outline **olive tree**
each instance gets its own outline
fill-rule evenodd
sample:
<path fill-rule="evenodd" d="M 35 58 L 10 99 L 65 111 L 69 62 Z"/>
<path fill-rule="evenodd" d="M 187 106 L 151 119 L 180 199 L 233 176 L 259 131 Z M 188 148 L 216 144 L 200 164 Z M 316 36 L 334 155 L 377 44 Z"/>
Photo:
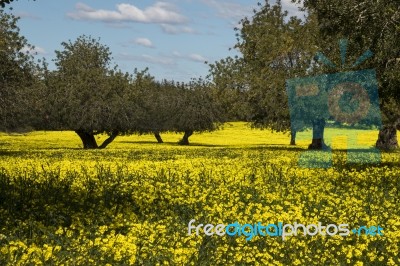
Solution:
<path fill-rule="evenodd" d="M 30 122 L 38 99 L 35 90 L 38 86 L 38 78 L 36 74 L 37 67 L 33 60 L 33 54 L 28 51 L 33 51 L 33 47 L 28 43 L 25 37 L 21 35 L 17 23 L 19 18 L 0 10 L 0 130 L 18 130 L 30 128 Z"/>
<path fill-rule="evenodd" d="M 138 94 L 132 88 L 133 79 L 131 75 L 118 71 L 116 67 L 111 68 L 111 53 L 108 47 L 102 44 L 97 40 L 87 36 L 79 36 L 76 41 L 63 42 L 62 45 L 64 49 L 56 52 L 55 64 L 57 69 L 47 74 L 47 108 L 43 127 L 53 130 L 74 130 L 81 139 L 85 149 L 104 148 L 116 138 L 119 134 L 134 131 L 137 125 L 140 110 L 137 105 Z M 99 146 L 96 141 L 95 135 L 106 133 L 109 137 Z"/>
<path fill-rule="evenodd" d="M 247 98 L 252 126 L 259 128 L 266 128 L 282 132 L 291 131 L 291 144 L 295 144 L 296 131 L 302 130 L 305 124 L 291 124 L 286 87 L 287 79 L 310 75 L 313 70 L 309 68 L 318 49 L 316 45 L 318 39 L 315 17 L 311 15 L 302 20 L 296 17 L 289 17 L 288 12 L 284 10 L 280 0 L 271 6 L 266 0 L 264 5 L 259 2 L 259 7 L 251 18 L 246 17 L 240 21 L 242 27 L 237 29 L 237 38 L 238 42 L 235 47 L 242 53 L 241 77 L 244 77 L 248 87 Z M 310 124 L 315 128 L 321 128 L 321 119 L 316 116 Z M 313 135 L 313 142 L 317 141 L 317 137 Z"/>
<path fill-rule="evenodd" d="M 194 132 L 201 132 L 212 131 L 218 129 L 223 119 L 222 111 L 215 102 L 212 97 L 210 91 L 210 84 L 202 79 L 198 79 L 176 87 L 176 96 L 174 109 L 178 111 L 171 113 L 168 127 L 172 131 L 179 132 L 183 132 L 184 134 L 182 138 L 179 142 L 180 145 L 189 145 L 189 137 L 192 136 Z"/>
<path fill-rule="evenodd" d="M 324 40 L 331 40 L 325 43 L 324 51 L 332 50 L 332 45 L 340 38 L 346 38 L 350 40 L 350 45 L 349 49 L 359 53 L 368 49 L 372 51 L 374 55 L 367 63 L 366 67 L 372 68 L 376 69 L 379 88 L 379 97 L 381 100 L 381 106 L 383 122 L 383 126 L 380 130 L 376 146 L 377 148 L 386 149 L 392 149 L 398 147 L 396 128 L 400 130 L 400 94 L 397 92 L 400 84 L 400 48 L 398 44 L 400 43 L 400 5 L 399 1 L 384 0 L 372 1 L 362 0 L 364 1 L 354 0 L 347 1 L 335 0 L 330 1 L 314 0 L 303 0 L 304 6 L 307 11 L 317 16 L 318 24 L 318 30 Z M 330 58 L 335 55 L 329 54 Z"/>

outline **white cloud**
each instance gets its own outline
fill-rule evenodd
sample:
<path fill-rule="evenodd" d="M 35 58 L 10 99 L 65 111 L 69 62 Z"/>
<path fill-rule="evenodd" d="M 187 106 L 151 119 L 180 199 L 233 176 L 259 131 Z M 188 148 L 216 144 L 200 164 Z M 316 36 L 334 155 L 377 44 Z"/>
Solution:
<path fill-rule="evenodd" d="M 119 29 L 128 29 L 132 27 L 126 23 L 122 22 L 107 22 L 106 21 L 105 26 L 112 28 Z"/>
<path fill-rule="evenodd" d="M 177 24 L 186 22 L 187 18 L 179 13 L 175 6 L 169 3 L 163 2 L 156 2 L 156 3 L 143 9 L 143 10 L 131 4 L 123 3 L 116 5 L 116 10 L 95 9 L 85 4 L 81 3 L 76 4 L 74 12 L 67 13 L 67 16 L 72 19 L 81 20 L 91 20 L 109 22 L 114 21 L 112 22 L 126 21 L 144 23 L 154 23 Z"/>
<path fill-rule="evenodd" d="M 201 55 L 197 54 L 190 54 L 189 56 L 188 54 L 188 59 L 192 60 L 193 61 L 200 62 L 205 63 L 203 62 L 207 61 L 207 59 Z"/>
<path fill-rule="evenodd" d="M 77 3 L 75 7 L 78 11 L 79 10 L 87 12 L 92 12 L 96 11 L 96 10 L 87 5 L 83 3 Z"/>
<path fill-rule="evenodd" d="M 161 27 L 164 32 L 168 34 L 174 34 L 185 33 L 192 34 L 196 31 L 191 28 L 186 26 L 178 26 L 167 24 L 161 24 Z"/>
<path fill-rule="evenodd" d="M 155 55 L 141 54 L 143 55 L 134 55 L 125 53 L 121 53 L 116 56 L 116 59 L 126 61 L 140 61 L 149 63 L 157 65 L 164 65 L 166 66 L 177 65 L 179 60 L 185 60 L 204 63 L 208 59 L 203 56 L 199 54 L 195 53 L 187 54 L 183 54 L 175 50 L 172 54 L 168 55 L 163 54 Z"/>
<path fill-rule="evenodd" d="M 171 66 L 176 64 L 176 60 L 170 57 L 160 55 L 156 56 L 144 54 L 138 56 L 124 53 L 121 53 L 116 56 L 117 59 L 127 61 L 140 61 L 158 65 L 167 65 Z"/>
<path fill-rule="evenodd" d="M 243 5 L 238 3 L 225 1 L 209 0 L 202 0 L 202 2 L 216 10 L 219 17 L 230 20 L 231 24 L 236 27 L 240 27 L 238 22 L 245 17 L 251 17 L 253 14 L 253 9 L 260 10 L 256 5 Z M 298 4 L 294 3 L 290 0 L 282 0 L 282 5 L 283 9 L 288 11 L 290 16 L 296 16 L 302 18 L 305 13 L 301 11 L 297 8 L 302 6 L 302 4 Z M 271 1 L 272 6 L 276 1 Z"/>
<path fill-rule="evenodd" d="M 134 42 L 139 45 L 147 47 L 154 47 L 152 42 L 149 39 L 145 38 L 136 38 Z"/>
<path fill-rule="evenodd" d="M 183 59 L 192 61 L 197 62 L 205 63 L 203 62 L 207 61 L 207 58 L 199 54 L 194 53 L 190 54 L 183 54 L 177 51 L 175 51 L 171 54 L 176 58 Z"/>
<path fill-rule="evenodd" d="M 32 19 L 34 20 L 38 20 L 42 19 L 40 17 L 30 13 L 23 11 L 15 13 L 15 16 L 22 18 Z"/>
<path fill-rule="evenodd" d="M 173 56 L 178 57 L 182 57 L 182 54 L 181 53 L 177 51 L 173 51 Z"/>
<path fill-rule="evenodd" d="M 44 48 L 37 46 L 36 46 L 33 48 L 24 46 L 26 47 L 22 48 L 21 52 L 26 53 L 28 53 L 38 55 L 46 55 L 47 53 L 47 52 Z"/>
<path fill-rule="evenodd" d="M 169 65 L 173 65 L 176 63 L 172 58 L 160 56 L 153 56 L 145 54 L 143 54 L 142 56 L 141 54 L 141 59 L 144 61 L 155 64 Z"/>
<path fill-rule="evenodd" d="M 252 7 L 249 5 L 242 5 L 238 3 L 224 1 L 210 0 L 202 0 L 204 3 L 213 8 L 217 11 L 219 17 L 226 19 L 238 21 L 246 16 L 248 16 L 252 15 Z"/>

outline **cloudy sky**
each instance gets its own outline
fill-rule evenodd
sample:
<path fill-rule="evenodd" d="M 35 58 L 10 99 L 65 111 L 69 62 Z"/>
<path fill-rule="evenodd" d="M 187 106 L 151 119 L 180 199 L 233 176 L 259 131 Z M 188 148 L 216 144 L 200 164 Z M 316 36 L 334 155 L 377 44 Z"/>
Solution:
<path fill-rule="evenodd" d="M 39 57 L 46 57 L 50 62 L 54 57 L 54 50 L 61 50 L 61 42 L 75 39 L 80 35 L 85 34 L 100 39 L 101 43 L 109 46 L 113 54 L 114 61 L 121 69 L 132 73 L 135 68 L 142 69 L 149 67 L 150 74 L 154 75 L 157 79 L 173 79 L 177 81 L 187 81 L 193 78 L 207 75 L 208 67 L 204 62 L 213 62 L 220 59 L 238 54 L 235 50 L 228 51 L 236 42 L 234 28 L 243 16 L 251 16 L 253 9 L 257 7 L 257 0 L 165 0 L 161 1 L 145 0 L 109 0 L 105 1 L 85 0 L 76 1 L 72 0 L 40 0 L 34 1 L 20 0 L 11 5 L 13 9 L 13 13 L 21 17 L 19 24 L 22 34 L 35 46 Z M 288 0 L 284 0 L 282 5 L 293 14 L 298 9 Z"/>

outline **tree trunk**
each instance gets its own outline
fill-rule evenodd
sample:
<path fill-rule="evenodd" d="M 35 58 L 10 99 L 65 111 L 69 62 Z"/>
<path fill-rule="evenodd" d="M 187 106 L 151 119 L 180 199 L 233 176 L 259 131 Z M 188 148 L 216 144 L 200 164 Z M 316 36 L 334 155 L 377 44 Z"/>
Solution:
<path fill-rule="evenodd" d="M 158 143 L 163 143 L 163 141 L 161 137 L 159 132 L 157 131 L 153 133 L 155 134 L 154 135 Z"/>
<path fill-rule="evenodd" d="M 86 131 L 82 130 L 77 130 L 75 131 L 81 139 L 84 149 L 94 149 L 98 148 L 98 146 L 93 133 L 91 131 L 90 133 Z"/>
<path fill-rule="evenodd" d="M 397 139 L 397 131 L 395 126 L 384 126 L 379 132 L 378 139 L 376 143 L 376 148 L 384 150 L 392 150 L 400 147 L 399 146 Z"/>
<path fill-rule="evenodd" d="M 193 133 L 193 131 L 191 130 L 186 130 L 183 137 L 178 143 L 181 145 L 189 145 L 189 138 Z"/>
<path fill-rule="evenodd" d="M 291 136 L 290 145 L 294 145 L 292 146 L 296 145 L 296 133 L 298 133 L 294 130 L 291 131 Z"/>
<path fill-rule="evenodd" d="M 118 136 L 119 132 L 120 131 L 114 130 L 116 131 L 112 131 L 111 135 L 99 146 L 99 149 L 103 149 L 107 147 L 108 143 L 109 144 Z"/>
<path fill-rule="evenodd" d="M 308 149 L 315 150 L 319 150 L 326 149 L 327 147 L 324 142 L 324 138 L 325 120 L 323 119 L 317 119 L 319 120 L 315 120 L 312 122 L 313 128 L 313 137 L 312 142 L 308 147 Z"/>
<path fill-rule="evenodd" d="M 119 132 L 120 131 L 113 131 L 111 135 L 99 146 L 98 145 L 94 136 L 94 134 L 93 132 L 89 132 L 82 130 L 77 130 L 75 131 L 81 139 L 83 144 L 84 149 L 101 149 L 106 148 L 108 144 L 109 144 L 118 136 Z"/>

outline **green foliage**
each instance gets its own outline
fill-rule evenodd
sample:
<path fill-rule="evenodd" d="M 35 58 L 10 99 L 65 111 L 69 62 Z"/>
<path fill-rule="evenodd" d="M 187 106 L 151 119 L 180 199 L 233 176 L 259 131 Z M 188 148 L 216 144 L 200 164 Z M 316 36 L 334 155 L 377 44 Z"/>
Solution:
<path fill-rule="evenodd" d="M 111 61 L 111 53 L 108 47 L 102 44 L 97 40 L 87 36 L 81 36 L 74 42 L 63 42 L 64 51 L 56 51 L 55 63 L 58 70 L 46 73 L 47 88 L 46 113 L 42 128 L 54 130 L 75 130 L 82 137 L 80 133 L 89 135 L 93 142 L 93 135 L 106 133 L 114 138 L 121 132 L 128 132 L 136 127 L 140 110 L 137 106 L 137 94 L 131 90 L 132 76 L 110 67 Z M 98 145 L 93 143 L 94 148 Z"/>
<path fill-rule="evenodd" d="M 365 51 L 369 49 L 374 53 L 374 57 L 368 60 L 362 67 L 376 69 L 379 86 L 379 96 L 382 101 L 381 107 L 385 123 L 393 123 L 400 117 L 398 105 L 400 101 L 400 95 L 397 90 L 400 84 L 400 70 L 399 65 L 400 59 L 400 48 L 398 45 L 400 42 L 400 4 L 398 1 L 382 0 L 372 2 L 370 1 L 361 1 L 353 0 L 344 2 L 339 0 L 330 1 L 306 0 L 304 2 L 305 8 L 316 15 L 318 19 L 319 30 L 326 42 L 324 44 L 323 49 L 329 57 L 339 56 L 338 50 L 333 48 L 339 39 L 343 37 L 349 39 L 349 65 L 356 61 L 354 60 Z M 392 101 L 398 102 L 393 106 Z M 392 114 L 397 112 L 397 116 Z"/>
<path fill-rule="evenodd" d="M 12 0 L 1 0 L 0 2 L 0 6 L 4 8 L 6 5 L 6 4 L 10 4 L 10 3 L 14 1 Z"/>
<path fill-rule="evenodd" d="M 397 1 L 386 0 L 372 1 L 359 1 L 355 0 L 347 1 L 336 0 L 327 2 L 318 0 L 304 0 L 304 6 L 309 12 L 313 13 L 318 17 L 319 31 L 326 41 L 324 45 L 324 50 L 333 52 L 332 45 L 337 39 L 345 37 L 350 40 L 349 54 L 360 54 L 369 48 L 374 53 L 374 57 L 363 67 L 376 68 L 379 87 L 379 96 L 381 100 L 381 107 L 384 126 L 381 131 L 376 145 L 378 148 L 387 149 L 388 147 L 387 143 L 391 143 L 389 148 L 394 148 L 398 147 L 396 139 L 396 128 L 400 128 L 400 95 L 397 90 L 400 84 L 400 69 L 399 67 L 400 49 L 398 45 L 400 42 L 400 3 Z M 393 134 L 386 134 L 384 131 L 393 132 Z"/>
<path fill-rule="evenodd" d="M 228 57 L 209 65 L 209 77 L 214 84 L 211 88 L 212 97 L 216 103 L 223 112 L 225 120 L 230 121 L 248 121 L 250 116 L 249 112 L 250 108 L 248 105 L 247 96 L 247 92 L 249 88 L 248 80 L 245 74 L 243 58 L 237 58 Z"/>
<path fill-rule="evenodd" d="M 214 130 L 218 128 L 218 124 L 222 121 L 221 116 L 222 118 L 221 111 L 214 102 L 209 91 L 211 85 L 201 79 L 197 80 L 193 80 L 177 88 L 177 99 L 178 113 L 172 114 L 171 121 L 171 129 L 176 132 L 195 131 L 201 132 Z"/>
<path fill-rule="evenodd" d="M 212 85 L 202 80 L 194 80 L 188 83 L 182 83 L 164 80 L 162 81 L 156 81 L 149 75 L 142 72 L 136 74 L 134 84 L 134 90 L 138 91 L 138 105 L 142 111 L 141 115 L 138 119 L 138 126 L 136 129 L 139 134 L 151 134 L 170 131 L 173 132 L 191 132 L 190 135 L 194 132 L 212 131 L 218 128 L 218 123 L 223 120 L 221 110 L 212 97 L 211 86 Z"/>
<path fill-rule="evenodd" d="M 10 130 L 14 131 L 23 129 L 27 127 L 31 117 L 30 114 L 36 103 L 37 99 L 33 93 L 33 89 L 37 80 L 34 74 L 35 66 L 32 55 L 24 50 L 30 50 L 34 47 L 29 45 L 25 37 L 21 35 L 17 25 L 18 19 L 11 14 L 7 14 L 2 10 L 0 10 L 0 130 Z"/>
<path fill-rule="evenodd" d="M 273 7 L 266 1 L 265 5 L 256 10 L 252 18 L 245 18 L 241 20 L 241 27 L 237 34 L 238 43 L 235 47 L 241 51 L 244 63 L 243 72 L 248 81 L 249 85 L 248 98 L 253 125 L 257 127 L 267 127 L 279 131 L 287 131 L 290 127 L 290 122 L 285 82 L 289 78 L 297 77 L 306 75 L 309 71 L 309 67 L 315 52 L 315 44 L 317 36 L 314 34 L 316 25 L 314 16 L 309 16 L 303 21 L 295 17 L 288 17 L 288 12 L 283 10 L 280 0 Z"/>
<path fill-rule="evenodd" d="M 135 80 L 135 87 L 138 91 L 140 100 L 139 104 L 143 111 L 143 115 L 139 118 L 138 129 L 139 133 L 143 134 L 159 132 L 171 131 L 171 116 L 179 111 L 179 105 L 178 107 L 179 95 L 177 92 L 177 87 L 180 84 L 175 84 L 174 82 L 165 80 L 161 82 L 153 80 L 155 79 L 149 75 L 140 77 L 138 74 Z"/>

